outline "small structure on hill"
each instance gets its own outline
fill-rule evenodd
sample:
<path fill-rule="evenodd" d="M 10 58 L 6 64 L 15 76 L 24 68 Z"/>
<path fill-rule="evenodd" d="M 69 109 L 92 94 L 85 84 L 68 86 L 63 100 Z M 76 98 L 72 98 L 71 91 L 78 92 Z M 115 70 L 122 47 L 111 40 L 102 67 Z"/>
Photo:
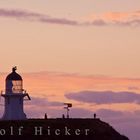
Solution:
<path fill-rule="evenodd" d="M 67 106 L 63 108 L 67 110 L 66 111 L 67 115 L 66 115 L 68 119 L 69 117 L 69 113 L 70 109 L 72 106 L 72 104 L 70 103 L 65 103 L 63 104 Z"/>

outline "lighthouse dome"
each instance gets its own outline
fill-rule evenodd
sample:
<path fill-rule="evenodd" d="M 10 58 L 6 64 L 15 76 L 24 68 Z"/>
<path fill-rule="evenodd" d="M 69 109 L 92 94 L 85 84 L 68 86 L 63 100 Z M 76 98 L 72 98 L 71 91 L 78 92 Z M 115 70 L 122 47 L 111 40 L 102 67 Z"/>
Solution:
<path fill-rule="evenodd" d="M 6 94 L 13 93 L 22 93 L 23 91 L 23 81 L 21 76 L 17 73 L 16 72 L 17 68 L 15 67 L 12 68 L 12 73 L 9 74 L 6 78 Z"/>
<path fill-rule="evenodd" d="M 12 73 L 11 73 L 6 77 L 6 81 L 9 80 L 20 80 L 21 82 L 22 78 L 18 73 L 16 73 L 17 68 L 15 67 L 12 68 Z"/>

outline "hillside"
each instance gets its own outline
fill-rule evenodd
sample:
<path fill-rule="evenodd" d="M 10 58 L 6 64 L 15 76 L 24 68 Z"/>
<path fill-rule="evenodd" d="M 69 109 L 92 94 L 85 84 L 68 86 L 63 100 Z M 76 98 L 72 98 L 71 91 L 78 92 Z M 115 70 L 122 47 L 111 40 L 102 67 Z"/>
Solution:
<path fill-rule="evenodd" d="M 19 140 L 26 139 L 33 139 L 46 140 L 44 139 L 51 140 L 71 140 L 69 139 L 76 140 L 129 140 L 128 138 L 120 134 L 108 124 L 98 119 L 45 119 L 28 119 L 30 120 L 22 121 L 0 121 L 0 140 L 5 139 L 3 140 L 8 140 L 8 139 L 12 140 L 21 139 Z"/>

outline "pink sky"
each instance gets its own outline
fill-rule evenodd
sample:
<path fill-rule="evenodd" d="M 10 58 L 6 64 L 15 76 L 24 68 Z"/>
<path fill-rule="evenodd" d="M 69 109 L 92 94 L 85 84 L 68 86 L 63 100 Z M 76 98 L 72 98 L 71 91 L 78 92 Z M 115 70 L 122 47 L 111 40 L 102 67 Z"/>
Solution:
<path fill-rule="evenodd" d="M 140 78 L 122 78 L 112 77 L 93 75 L 93 76 L 64 73 L 54 72 L 49 72 L 45 72 L 31 73 L 25 73 L 21 74 L 23 78 L 24 82 L 24 88 L 30 95 L 32 100 L 25 102 L 25 111 L 30 119 L 31 116 L 36 118 L 40 117 L 44 117 L 44 113 L 47 112 L 49 117 L 61 117 L 65 112 L 63 108 L 63 102 L 70 102 L 74 105 L 71 111 L 71 117 L 85 117 L 89 118 L 93 117 L 93 113 L 97 113 L 98 117 L 99 117 L 103 120 L 108 122 L 120 132 L 134 139 L 138 137 L 137 129 L 139 129 L 139 125 L 140 105 L 139 107 L 140 101 Z M 6 73 L 0 73 L 1 77 L 0 82 L 1 83 L 0 88 L 4 90 Z M 3 107 L 1 105 L 1 116 L 3 112 Z M 1 98 L 1 104 L 3 104 L 3 100 Z"/>
<path fill-rule="evenodd" d="M 140 1 L 138 0 L 130 1 L 132 0 L 109 0 L 105 1 L 97 0 L 73 0 L 69 1 L 63 0 L 55 1 L 57 0 L 29 0 L 20 1 L 16 0 L 0 1 L 0 47 L 1 45 L 0 54 L 1 73 L 0 80 L 0 89 L 4 91 L 4 81 L 6 76 L 14 65 L 18 65 L 18 72 L 22 74 L 24 81 L 24 87 L 29 93 L 32 98 L 32 103 L 27 102 L 25 108 L 26 111 L 29 117 L 43 117 L 44 110 L 48 113 L 50 117 L 60 117 L 63 112 L 63 102 L 71 102 L 75 105 L 71 112 L 73 117 L 91 117 L 94 112 L 95 112 L 106 121 L 110 122 L 113 126 L 121 132 L 129 136 L 133 140 L 137 140 L 139 135 L 139 123 L 140 108 L 139 104 L 140 84 L 140 54 L 140 42 L 139 38 L 140 34 Z M 101 99 L 104 104 L 97 102 L 100 94 L 102 99 Z M 94 99 L 96 100 L 90 100 L 90 96 Z M 105 98 L 109 96 L 111 100 Z M 86 101 L 82 101 L 84 97 Z M 2 113 L 2 106 L 1 108 L 1 115 Z"/>

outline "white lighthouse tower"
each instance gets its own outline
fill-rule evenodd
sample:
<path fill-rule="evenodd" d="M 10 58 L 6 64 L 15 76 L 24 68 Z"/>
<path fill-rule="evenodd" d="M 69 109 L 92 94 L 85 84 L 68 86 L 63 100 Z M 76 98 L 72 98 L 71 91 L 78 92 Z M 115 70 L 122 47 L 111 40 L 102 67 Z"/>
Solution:
<path fill-rule="evenodd" d="M 6 85 L 5 94 L 2 94 L 2 98 L 3 96 L 5 100 L 5 106 L 4 113 L 2 119 L 5 120 L 23 120 L 27 119 L 23 109 L 23 105 L 24 97 L 27 97 L 30 101 L 30 98 L 28 94 L 23 90 L 23 82 L 22 77 L 18 74 L 16 72 L 17 68 L 15 67 L 12 68 L 12 73 L 9 74 L 6 78 Z"/>

